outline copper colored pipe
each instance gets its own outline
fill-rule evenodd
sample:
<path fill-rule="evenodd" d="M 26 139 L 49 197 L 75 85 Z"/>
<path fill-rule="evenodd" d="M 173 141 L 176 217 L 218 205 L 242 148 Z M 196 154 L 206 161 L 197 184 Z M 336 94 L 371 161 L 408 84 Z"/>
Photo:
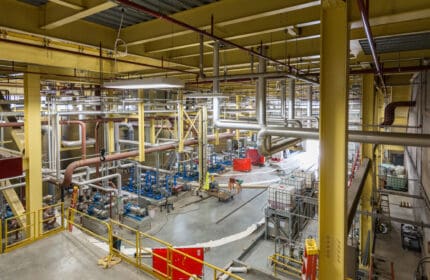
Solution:
<path fill-rule="evenodd" d="M 99 143 L 98 137 L 99 139 L 98 133 L 98 129 L 101 122 L 97 121 L 95 127 L 94 135 L 95 139 L 95 153 L 98 154 L 99 154 L 100 150 Z M 96 176 L 99 177 L 100 177 L 100 173 L 99 169 L 100 165 L 98 162 L 96 165 Z"/>
<path fill-rule="evenodd" d="M 61 123 L 59 124 L 63 124 L 67 125 L 72 124 L 76 124 L 80 125 L 81 131 L 81 139 L 82 143 L 81 146 L 82 155 L 82 159 L 86 159 L 86 126 L 85 122 L 78 120 L 64 120 L 59 122 Z"/>
<path fill-rule="evenodd" d="M 24 123 L 18 122 L 6 122 L 4 123 L 0 123 L 0 127 L 23 127 L 24 125 Z"/>
<path fill-rule="evenodd" d="M 86 166 L 94 164 L 99 164 L 102 162 L 100 157 L 93 157 L 95 158 L 84 159 L 72 162 L 67 167 L 64 174 L 64 179 L 62 183 L 62 187 L 69 187 L 72 181 L 72 175 L 75 169 L 82 166 Z M 135 157 L 139 155 L 139 151 L 132 151 L 116 154 L 106 156 L 104 162 L 124 159 L 132 157 Z M 178 143 L 168 143 L 170 144 L 161 145 L 157 147 L 152 147 L 144 150 L 147 155 L 148 154 L 153 152 L 162 151 L 178 148 Z M 229 132 L 219 134 L 219 139 L 232 138 L 236 133 L 227 133 Z M 184 142 L 184 146 L 188 146 L 198 144 L 198 140 L 192 139 Z M 213 141 L 217 138 L 215 135 L 211 135 L 207 137 L 207 141 Z"/>

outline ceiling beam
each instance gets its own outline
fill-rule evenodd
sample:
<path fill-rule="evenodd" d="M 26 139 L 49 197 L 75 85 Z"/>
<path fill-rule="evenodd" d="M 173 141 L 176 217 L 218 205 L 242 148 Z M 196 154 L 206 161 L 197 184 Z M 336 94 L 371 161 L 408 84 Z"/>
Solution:
<path fill-rule="evenodd" d="M 18 42 L 7 39 L 0 38 L 0 60 L 11 61 L 22 63 L 26 63 L 38 65 L 49 66 L 55 65 L 57 67 L 72 69 L 79 71 L 85 71 L 109 73 L 114 74 L 128 72 L 135 72 L 155 68 L 161 71 L 175 71 L 179 72 L 192 73 L 191 71 L 186 71 L 184 66 L 170 63 L 163 63 L 153 59 L 144 57 L 131 55 L 126 58 L 120 58 L 116 59 L 103 53 L 101 58 L 98 52 L 82 52 L 22 42 Z"/>
<path fill-rule="evenodd" d="M 48 0 L 51 2 L 61 6 L 69 8 L 74 10 L 78 10 L 79 11 L 84 9 L 83 7 L 66 1 L 62 0 Z"/>
<path fill-rule="evenodd" d="M 76 21 L 92 15 L 103 11 L 111 8 L 117 6 L 117 4 L 113 2 L 109 1 L 105 2 L 97 5 L 87 9 L 81 11 L 70 16 L 56 20 L 40 27 L 43 29 L 50 30 Z"/>
<path fill-rule="evenodd" d="M 276 16 L 258 19 L 248 22 L 248 24 L 235 24 L 217 32 L 222 37 L 227 40 L 237 40 L 245 38 L 252 37 L 260 42 L 259 37 L 265 34 L 271 34 L 277 32 L 285 34 L 287 27 L 299 26 L 306 23 L 315 21 L 319 19 L 319 7 L 313 7 L 308 9 L 298 11 L 294 13 L 294 16 L 289 16 L 282 19 Z M 154 53 L 173 50 L 182 48 L 199 46 L 199 36 L 195 33 L 184 35 L 171 40 L 164 40 L 147 43 L 144 46 L 145 52 L 150 53 Z M 210 40 L 206 36 L 205 40 Z"/>
<path fill-rule="evenodd" d="M 50 14 L 66 14 L 66 12 L 75 12 L 72 10 L 50 2 L 41 7 L 32 6 L 25 3 L 14 0 L 0 0 L 0 30 L 5 30 L 6 34 L 10 31 L 14 31 L 26 34 L 32 36 L 41 37 L 47 40 L 54 40 L 66 42 L 72 42 L 86 46 L 99 47 L 101 42 L 103 48 L 113 49 L 116 36 L 116 31 L 110 28 L 89 22 L 84 20 L 76 21 L 65 26 L 50 30 L 41 29 L 40 26 Z"/>
<path fill-rule="evenodd" d="M 270 16 L 279 15 L 319 5 L 320 1 L 294 0 L 286 1 L 282 0 L 262 1 L 255 1 L 251 6 L 248 0 L 224 0 L 174 14 L 172 17 L 202 30 L 206 30 L 210 29 L 211 15 L 213 15 L 215 28 L 219 28 L 234 24 L 242 23 L 246 21 L 254 20 Z M 171 24 L 161 19 L 154 20 L 138 24 L 128 27 L 123 30 L 123 39 L 127 42 L 129 46 L 141 44 L 164 39 L 171 39 L 175 37 L 192 33 L 192 31 L 176 26 L 172 27 Z"/>

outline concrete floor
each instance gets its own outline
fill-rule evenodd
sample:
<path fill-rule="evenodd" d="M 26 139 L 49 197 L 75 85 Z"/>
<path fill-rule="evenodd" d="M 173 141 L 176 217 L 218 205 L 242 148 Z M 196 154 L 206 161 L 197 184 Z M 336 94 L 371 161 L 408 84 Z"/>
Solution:
<path fill-rule="evenodd" d="M 196 244 L 220 239 L 243 232 L 252 225 L 262 221 L 264 214 L 263 210 L 267 203 L 267 192 L 263 189 L 243 189 L 233 200 L 226 202 L 219 202 L 217 198 L 211 197 L 198 202 L 201 198 L 190 193 L 174 203 L 175 210 L 170 213 L 161 212 L 157 207 L 149 233 L 176 246 L 192 246 Z M 150 279 L 130 265 L 123 263 L 107 270 L 97 267 L 97 260 L 105 255 L 105 251 L 75 234 L 63 233 L 37 242 L 31 245 L 8 254 L 0 255 L 0 271 L 1 279 L 82 279 L 82 275 L 92 275 L 88 279 L 114 279 L 118 278 L 131 279 Z M 316 161 L 315 156 L 304 153 L 297 153 L 275 166 L 258 168 L 248 173 L 242 173 L 232 172 L 216 179 L 222 183 L 231 176 L 244 180 L 245 185 L 258 185 L 267 184 L 275 181 L 279 178 L 276 171 L 281 169 L 288 173 L 297 168 L 307 169 L 313 166 Z M 220 267 L 224 267 L 241 255 L 245 249 L 256 240 L 260 232 L 256 231 L 245 237 L 220 246 L 209 248 L 205 254 L 205 261 Z M 250 253 L 249 265 L 271 274 L 271 269 L 267 265 L 267 256 L 274 254 L 274 246 L 270 246 L 270 241 L 262 243 L 261 247 L 257 246 Z M 258 274 L 242 275 L 245 279 L 269 279 L 271 278 Z M 158 247 L 158 244 L 145 240 L 141 247 Z M 205 275 L 212 276 L 212 270 L 205 270 Z M 39 257 L 42 251 L 44 257 Z"/>
<path fill-rule="evenodd" d="M 106 252 L 85 241 L 77 239 L 68 232 L 64 232 L 38 241 L 30 245 L 5 254 L 0 255 L 0 279 L 5 280 L 29 280 L 44 279 L 49 280 L 53 279 L 76 280 L 89 279 L 93 280 L 136 279 L 154 279 L 130 265 L 123 262 L 109 269 L 105 269 L 97 265 L 98 259 L 105 256 Z"/>
<path fill-rule="evenodd" d="M 393 262 L 394 268 L 395 279 L 404 280 L 413 279 L 414 272 L 421 256 L 421 254 L 416 252 L 410 251 L 402 248 L 400 229 L 400 223 L 392 222 L 391 227 L 391 231 L 387 234 L 378 234 L 376 241 L 376 257 L 382 258 L 386 260 L 385 262 L 379 262 L 377 265 L 377 269 L 383 273 L 388 274 L 390 271 L 390 263 Z M 412 202 L 412 199 L 399 196 L 389 195 L 390 207 L 390 212 L 391 216 L 410 220 L 414 220 L 414 216 L 413 209 L 403 208 L 398 206 L 401 200 L 405 201 Z"/>

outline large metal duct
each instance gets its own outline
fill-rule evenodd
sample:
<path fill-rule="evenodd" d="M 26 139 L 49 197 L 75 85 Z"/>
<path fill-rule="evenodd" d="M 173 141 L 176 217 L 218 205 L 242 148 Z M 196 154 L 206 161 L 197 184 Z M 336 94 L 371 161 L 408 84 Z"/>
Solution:
<path fill-rule="evenodd" d="M 413 107 L 416 105 L 416 101 L 397 101 L 399 102 L 394 102 L 390 103 L 385 107 L 384 114 L 384 121 L 379 125 L 384 126 L 389 126 L 393 124 L 395 119 L 395 111 L 397 107 Z"/>

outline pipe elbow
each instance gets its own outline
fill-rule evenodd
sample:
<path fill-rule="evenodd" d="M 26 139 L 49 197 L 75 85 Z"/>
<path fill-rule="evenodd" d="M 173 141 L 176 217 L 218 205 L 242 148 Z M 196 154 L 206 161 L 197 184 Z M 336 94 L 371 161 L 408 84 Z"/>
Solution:
<path fill-rule="evenodd" d="M 257 134 L 257 146 L 258 152 L 262 155 L 266 156 L 269 155 L 269 151 L 270 149 L 271 148 L 267 147 L 267 130 L 266 128 L 262 128 Z"/>

